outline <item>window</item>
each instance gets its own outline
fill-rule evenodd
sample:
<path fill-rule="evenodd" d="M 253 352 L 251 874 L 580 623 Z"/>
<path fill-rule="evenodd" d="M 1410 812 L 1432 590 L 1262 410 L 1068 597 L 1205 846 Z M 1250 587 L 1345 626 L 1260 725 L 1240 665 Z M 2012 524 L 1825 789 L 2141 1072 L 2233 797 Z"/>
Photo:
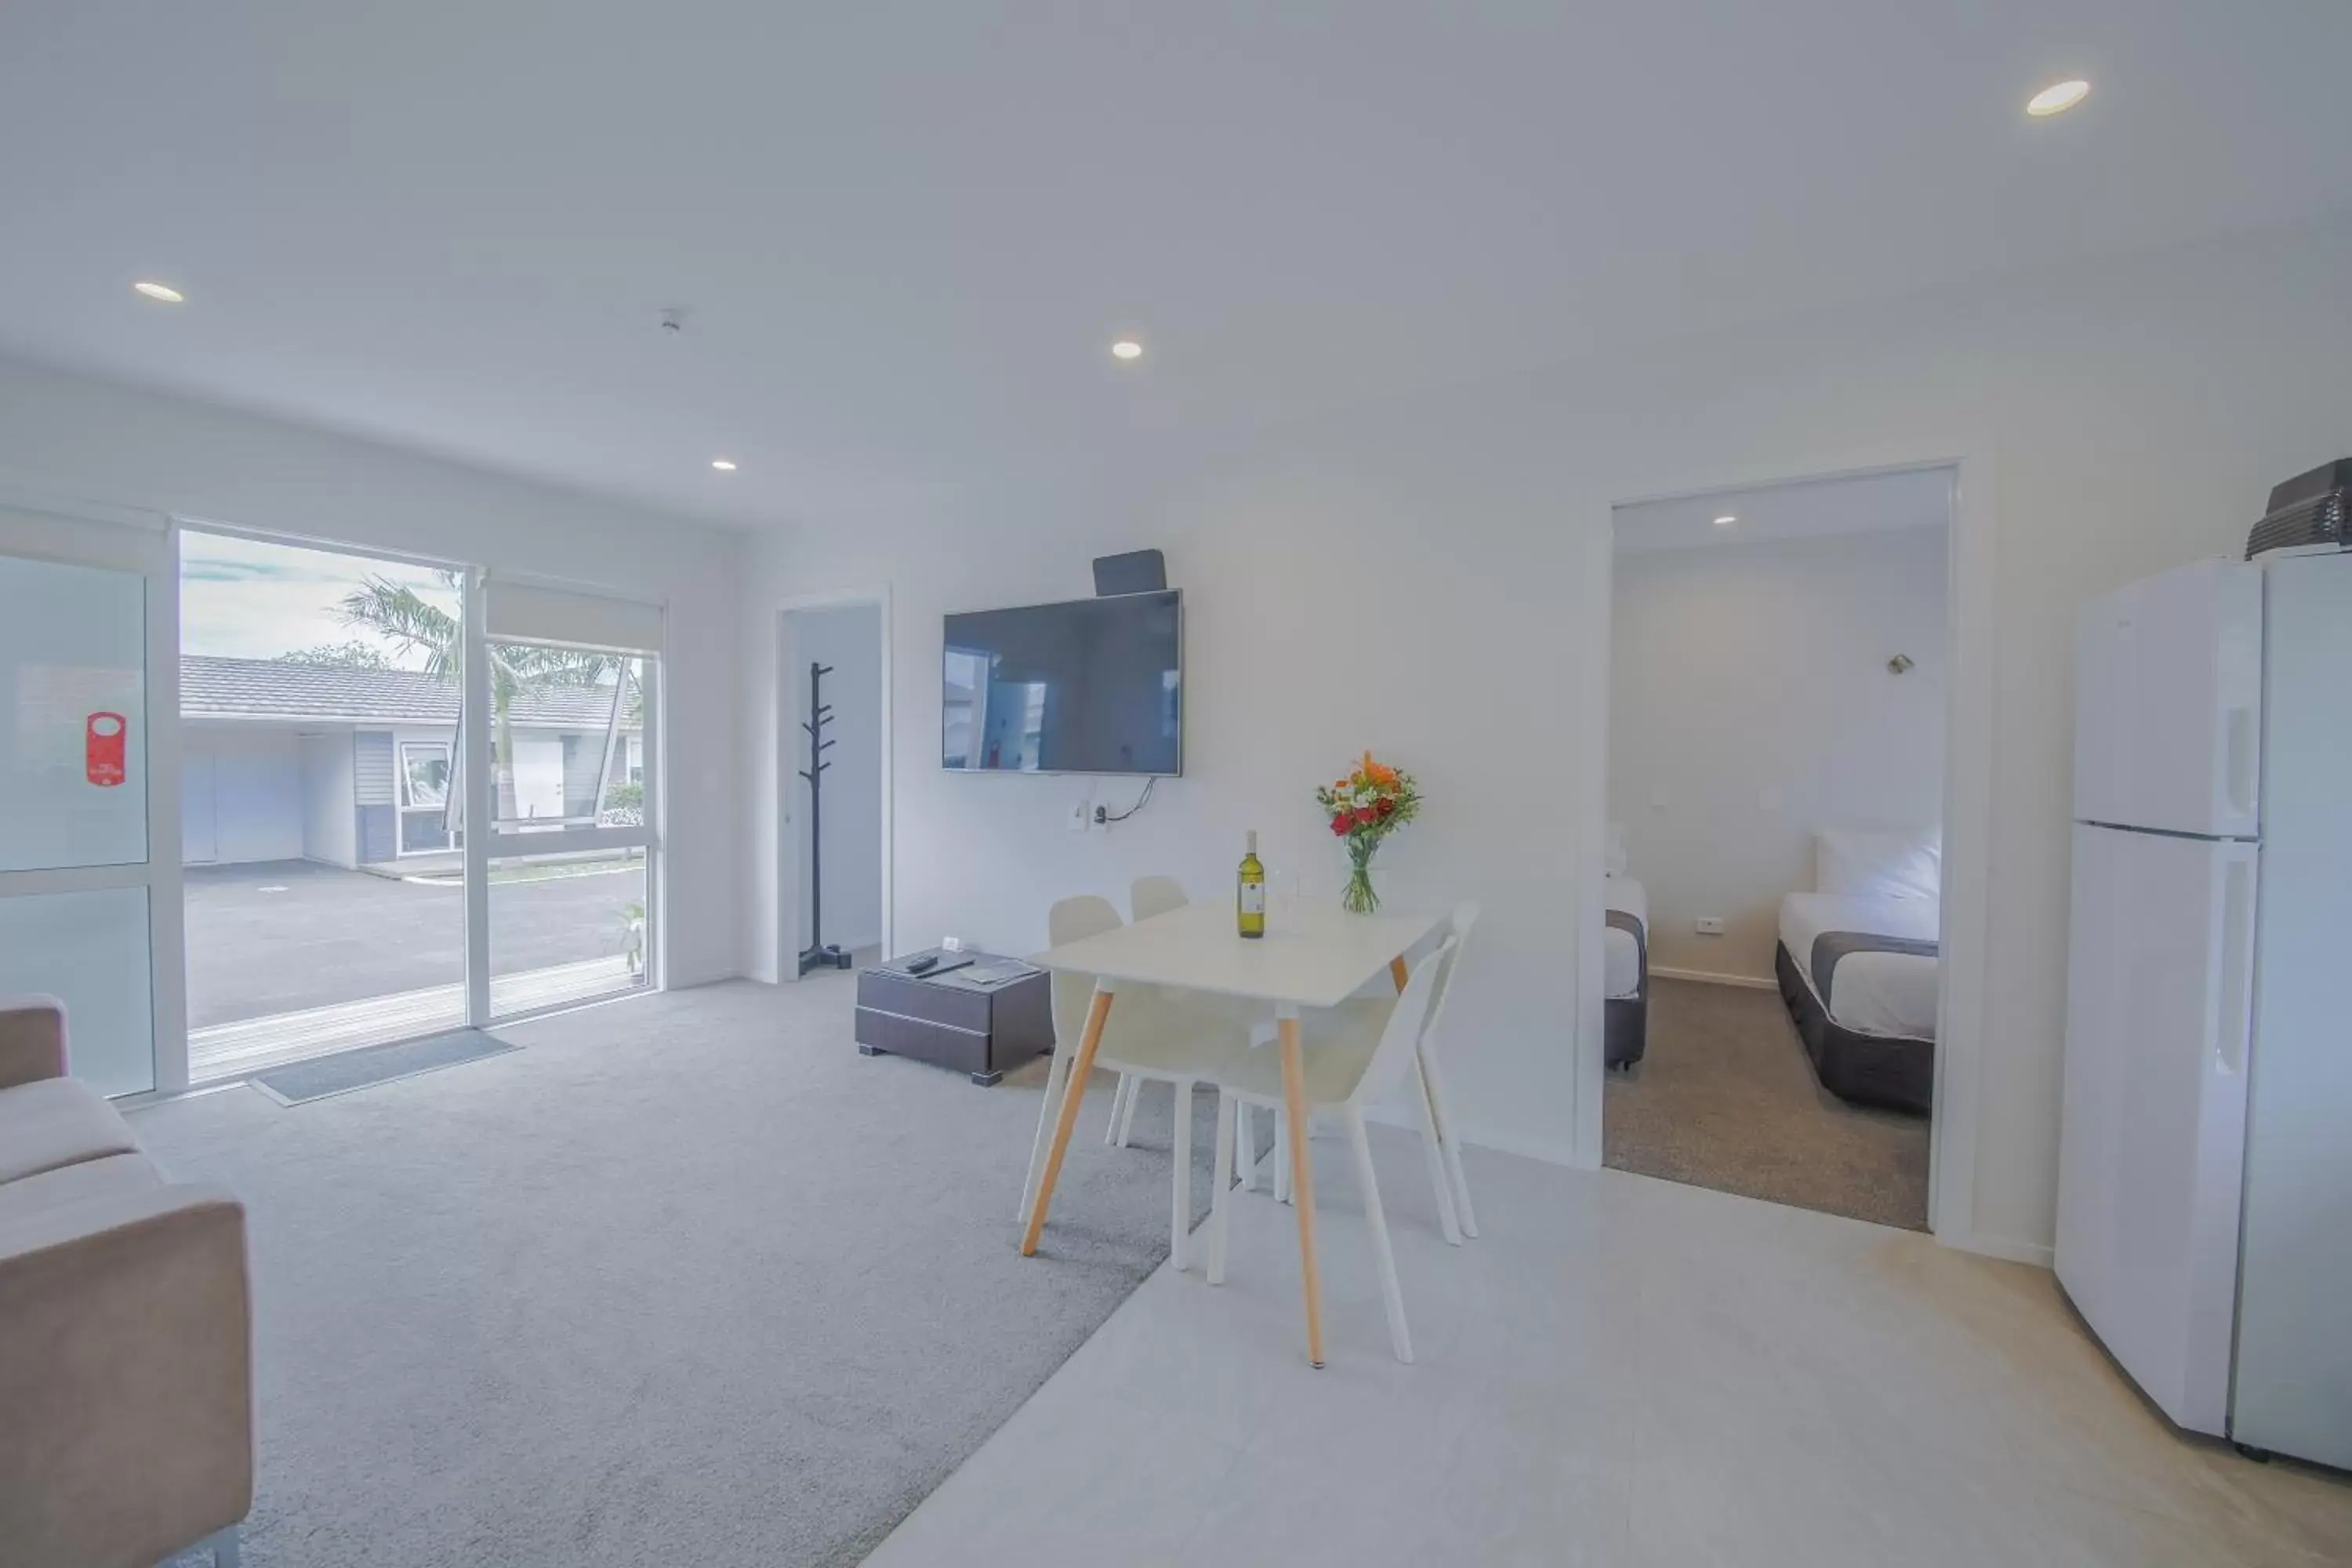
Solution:
<path fill-rule="evenodd" d="M 446 807 L 450 773 L 450 749 L 446 742 L 404 742 L 400 746 L 402 805 L 404 808 Z"/>

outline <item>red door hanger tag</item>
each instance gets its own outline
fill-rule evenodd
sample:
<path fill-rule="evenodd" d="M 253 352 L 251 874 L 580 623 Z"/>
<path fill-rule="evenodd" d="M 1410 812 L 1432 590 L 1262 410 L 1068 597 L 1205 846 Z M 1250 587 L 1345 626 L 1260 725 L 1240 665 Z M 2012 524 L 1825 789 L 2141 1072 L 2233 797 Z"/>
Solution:
<path fill-rule="evenodd" d="M 121 714 L 110 711 L 90 712 L 86 721 L 86 776 L 89 784 L 101 787 L 121 786 L 127 776 L 126 755 L 127 721 Z"/>

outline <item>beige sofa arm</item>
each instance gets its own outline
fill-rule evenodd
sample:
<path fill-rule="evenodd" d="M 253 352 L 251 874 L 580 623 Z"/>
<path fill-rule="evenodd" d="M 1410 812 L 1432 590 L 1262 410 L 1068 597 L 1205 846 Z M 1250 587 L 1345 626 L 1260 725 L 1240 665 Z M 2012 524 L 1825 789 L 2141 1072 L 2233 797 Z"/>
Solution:
<path fill-rule="evenodd" d="M 0 1518 L 8 1521 L 5 1557 L 30 1563 L 152 1564 L 246 1517 L 252 1499 L 251 1330 L 244 1207 L 222 1188 L 186 1184 L 89 1197 L 0 1223 Z"/>
<path fill-rule="evenodd" d="M 51 996 L 0 996 L 0 1089 L 42 1079 L 66 1076 L 67 1048 L 63 1004 Z"/>

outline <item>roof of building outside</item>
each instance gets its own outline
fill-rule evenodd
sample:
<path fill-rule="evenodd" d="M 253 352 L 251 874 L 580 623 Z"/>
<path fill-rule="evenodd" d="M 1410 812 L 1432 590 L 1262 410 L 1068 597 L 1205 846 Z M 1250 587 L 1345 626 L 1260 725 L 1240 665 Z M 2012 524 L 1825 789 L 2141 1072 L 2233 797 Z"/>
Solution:
<path fill-rule="evenodd" d="M 271 660 L 184 656 L 181 662 L 181 711 L 183 718 L 337 721 L 368 724 L 455 725 L 459 715 L 457 687 L 419 671 L 352 668 Z M 509 711 L 510 722 L 522 727 L 588 731 L 604 730 L 611 715 L 611 692 L 594 688 L 527 687 L 518 691 Z"/>

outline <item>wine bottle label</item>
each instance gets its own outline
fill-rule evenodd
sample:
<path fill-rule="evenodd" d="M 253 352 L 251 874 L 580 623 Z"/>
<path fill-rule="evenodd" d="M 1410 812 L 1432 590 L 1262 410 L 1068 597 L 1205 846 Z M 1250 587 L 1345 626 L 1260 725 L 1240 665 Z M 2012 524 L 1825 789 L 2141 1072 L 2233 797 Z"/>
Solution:
<path fill-rule="evenodd" d="M 1240 888 L 1240 911 L 1244 914 L 1264 914 L 1266 907 L 1265 889 L 1264 883 L 1243 883 Z"/>

